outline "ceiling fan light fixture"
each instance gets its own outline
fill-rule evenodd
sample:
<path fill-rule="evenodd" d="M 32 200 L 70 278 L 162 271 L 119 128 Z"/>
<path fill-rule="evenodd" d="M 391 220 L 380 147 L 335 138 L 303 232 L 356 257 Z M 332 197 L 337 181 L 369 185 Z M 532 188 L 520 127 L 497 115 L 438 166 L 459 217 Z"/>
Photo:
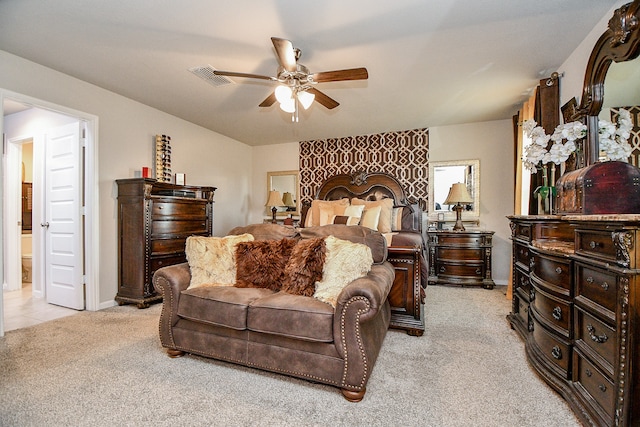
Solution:
<path fill-rule="evenodd" d="M 292 95 L 292 91 L 290 87 L 283 85 L 279 85 L 275 90 L 275 94 L 276 98 L 280 104 L 290 103 L 293 100 Z"/>
<path fill-rule="evenodd" d="M 280 104 L 280 108 L 284 111 L 288 113 L 294 113 L 295 111 L 295 100 L 292 98 L 287 99 L 289 100 L 284 100 L 287 102 L 281 102 Z"/>
<path fill-rule="evenodd" d="M 306 91 L 299 91 L 297 94 L 298 99 L 305 110 L 309 108 L 314 101 L 315 97 L 315 94 L 310 93 Z"/>

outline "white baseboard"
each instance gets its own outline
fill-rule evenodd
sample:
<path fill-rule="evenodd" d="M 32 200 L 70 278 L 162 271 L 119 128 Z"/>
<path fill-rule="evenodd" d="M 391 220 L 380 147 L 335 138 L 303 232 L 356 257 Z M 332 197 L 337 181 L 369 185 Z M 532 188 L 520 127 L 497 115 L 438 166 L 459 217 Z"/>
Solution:
<path fill-rule="evenodd" d="M 109 300 L 111 301 L 104 302 L 99 304 L 98 309 L 98 310 L 102 310 L 108 308 L 118 305 L 116 301 L 114 300 Z"/>

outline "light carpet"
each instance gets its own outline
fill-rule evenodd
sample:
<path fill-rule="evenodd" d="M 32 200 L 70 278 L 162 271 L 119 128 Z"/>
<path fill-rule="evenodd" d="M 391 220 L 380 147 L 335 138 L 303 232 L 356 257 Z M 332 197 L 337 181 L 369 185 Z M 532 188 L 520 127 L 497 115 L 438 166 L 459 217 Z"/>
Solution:
<path fill-rule="evenodd" d="M 389 330 L 369 381 L 365 398 L 359 403 L 348 403 L 336 388 L 194 356 L 170 359 L 160 345 L 158 335 L 159 304 L 143 311 L 131 306 L 115 307 L 97 312 L 85 312 L 32 327 L 8 332 L 0 341 L 0 426 L 249 426 L 453 426 L 580 426 L 564 401 L 535 374 L 526 361 L 523 342 L 509 326 L 505 317 L 511 309 L 503 287 L 488 289 L 431 286 L 427 288 L 426 331 L 423 337 L 412 337 L 401 331 Z"/>

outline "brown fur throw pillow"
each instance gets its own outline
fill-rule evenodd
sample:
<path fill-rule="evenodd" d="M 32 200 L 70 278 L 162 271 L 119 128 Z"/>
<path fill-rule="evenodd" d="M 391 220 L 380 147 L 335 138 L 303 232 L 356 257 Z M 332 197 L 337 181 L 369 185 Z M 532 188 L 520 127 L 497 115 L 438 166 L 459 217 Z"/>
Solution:
<path fill-rule="evenodd" d="M 291 294 L 307 296 L 313 296 L 315 289 L 315 282 L 322 280 L 323 268 L 325 262 L 326 246 L 323 238 L 312 238 L 299 241 L 293 250 L 290 258 L 285 268 L 285 276 L 281 290 Z"/>
<path fill-rule="evenodd" d="M 246 242 L 239 243 L 236 247 L 236 261 L 237 269 L 235 286 L 242 288 L 250 287 L 259 288 L 267 288 L 275 291 L 279 290 L 283 280 L 285 268 L 292 251 L 298 240 L 285 238 L 281 240 L 266 240 Z"/>

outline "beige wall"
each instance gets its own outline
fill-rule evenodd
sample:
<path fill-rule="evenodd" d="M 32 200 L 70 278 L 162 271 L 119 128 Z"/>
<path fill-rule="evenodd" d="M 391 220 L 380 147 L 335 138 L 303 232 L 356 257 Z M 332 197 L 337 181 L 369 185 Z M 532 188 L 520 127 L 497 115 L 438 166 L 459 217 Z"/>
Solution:
<path fill-rule="evenodd" d="M 151 166 L 153 153 L 153 136 L 158 133 L 167 134 L 172 137 L 172 167 L 174 171 L 186 173 L 188 184 L 216 186 L 215 207 L 215 235 L 225 234 L 231 227 L 249 222 L 249 207 L 247 195 L 251 193 L 252 159 L 252 149 L 247 145 L 95 86 L 7 53 L 0 50 L 0 83 L 3 89 L 76 110 L 99 117 L 98 151 L 99 159 L 99 233 L 100 245 L 99 268 L 99 297 L 100 307 L 110 306 L 117 291 L 117 227 L 115 179 L 131 177 L 144 166 Z"/>
<path fill-rule="evenodd" d="M 465 159 L 480 159 L 481 227 L 495 231 L 494 242 L 494 257 L 493 270 L 494 280 L 501 284 L 506 284 L 509 275 L 510 253 L 510 231 L 506 216 L 513 213 L 514 174 L 513 165 L 513 150 L 511 124 L 510 120 L 429 128 L 430 160 L 439 161 Z M 274 146 L 254 147 L 253 160 L 254 169 L 253 188 L 256 200 L 251 209 L 253 222 L 262 221 L 266 194 L 266 171 L 298 169 L 298 142 Z"/>

